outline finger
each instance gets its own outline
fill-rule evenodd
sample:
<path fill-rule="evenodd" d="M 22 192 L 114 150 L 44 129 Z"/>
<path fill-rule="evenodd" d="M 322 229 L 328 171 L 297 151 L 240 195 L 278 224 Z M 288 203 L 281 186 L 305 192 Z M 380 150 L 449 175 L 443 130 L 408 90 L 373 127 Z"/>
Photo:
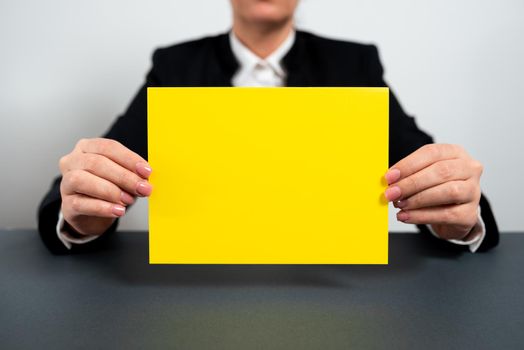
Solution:
<path fill-rule="evenodd" d="M 117 204 L 128 205 L 134 204 L 135 198 L 126 192 L 121 190 L 119 187 L 110 182 L 87 171 L 81 170 L 75 170 L 66 173 L 63 177 L 61 184 L 61 190 L 63 195 L 83 194 L 84 195 L 100 199 Z"/>
<path fill-rule="evenodd" d="M 71 157 L 71 163 L 75 169 L 80 169 L 85 170 L 116 185 L 126 192 L 132 195 L 143 196 L 150 196 L 153 187 L 145 180 L 141 177 L 116 163 L 104 156 L 97 154 L 88 154 L 77 153 Z"/>
<path fill-rule="evenodd" d="M 451 204 L 464 204 L 474 200 L 480 193 L 480 189 L 471 181 L 451 181 L 422 191 L 410 197 L 394 203 L 394 207 L 405 210 L 411 210 L 435 206 L 441 206 Z"/>
<path fill-rule="evenodd" d="M 94 139 L 82 139 L 77 144 L 76 149 L 84 153 L 90 153 L 102 155 L 106 157 L 132 172 L 135 172 L 143 178 L 148 178 L 152 170 L 146 160 L 117 141 L 111 139 L 99 138 Z"/>
<path fill-rule="evenodd" d="M 410 210 L 401 210 L 397 215 L 397 219 L 405 223 L 418 224 L 435 224 L 464 226 L 465 227 L 471 227 L 475 224 L 477 217 L 477 205 L 470 203 L 457 205 L 447 205 Z"/>
<path fill-rule="evenodd" d="M 386 190 L 386 198 L 389 200 L 395 200 L 409 198 L 415 194 L 430 188 L 450 181 L 465 180 L 469 179 L 472 175 L 467 162 L 462 159 L 449 160 L 439 161 L 397 182 Z M 397 187 L 397 189 L 392 188 Z"/>
<path fill-rule="evenodd" d="M 464 150 L 459 145 L 441 144 L 429 144 L 422 147 L 401 160 L 391 167 L 386 175 L 386 179 L 390 185 L 403 178 L 405 178 L 421 170 L 438 161 L 458 158 L 464 155 Z"/>
<path fill-rule="evenodd" d="M 126 208 L 119 204 L 112 203 L 80 194 L 63 197 L 63 208 L 67 208 L 68 214 L 73 214 L 70 216 L 89 216 L 96 217 L 117 218 L 122 216 L 126 213 Z"/>

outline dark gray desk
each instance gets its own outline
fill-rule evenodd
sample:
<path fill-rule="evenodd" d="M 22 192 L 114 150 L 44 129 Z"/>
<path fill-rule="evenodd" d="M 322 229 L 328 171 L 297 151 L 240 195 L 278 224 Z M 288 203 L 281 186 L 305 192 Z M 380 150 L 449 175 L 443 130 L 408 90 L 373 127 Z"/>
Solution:
<path fill-rule="evenodd" d="M 394 234 L 390 236 L 390 266 L 150 266 L 147 261 L 148 251 L 147 235 L 143 233 L 119 233 L 100 252 L 70 256 L 52 256 L 45 249 L 34 231 L 2 231 L 0 238 L 0 349 L 29 348 L 75 348 L 95 349 L 104 348 L 251 349 L 524 349 L 524 234 L 503 234 L 500 247 L 487 254 L 463 254 L 438 251 L 415 234 Z"/>

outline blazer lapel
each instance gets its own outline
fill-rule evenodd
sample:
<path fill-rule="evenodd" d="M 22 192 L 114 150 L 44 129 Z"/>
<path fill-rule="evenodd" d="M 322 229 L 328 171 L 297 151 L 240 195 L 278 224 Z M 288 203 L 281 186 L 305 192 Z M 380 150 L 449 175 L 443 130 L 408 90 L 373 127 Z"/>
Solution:
<path fill-rule="evenodd" d="M 212 51 L 212 57 L 210 57 L 209 62 L 205 76 L 205 86 L 226 87 L 232 87 L 232 77 L 238 69 L 239 65 L 231 49 L 229 39 L 229 33 L 219 34 L 215 39 Z"/>
<path fill-rule="evenodd" d="M 302 31 L 297 31 L 296 34 L 295 42 L 290 50 L 284 58 L 282 62 L 287 74 L 287 79 L 286 86 L 295 87 L 301 87 L 316 86 L 319 84 L 315 81 L 314 68 L 311 63 L 308 51 L 306 35 Z"/>

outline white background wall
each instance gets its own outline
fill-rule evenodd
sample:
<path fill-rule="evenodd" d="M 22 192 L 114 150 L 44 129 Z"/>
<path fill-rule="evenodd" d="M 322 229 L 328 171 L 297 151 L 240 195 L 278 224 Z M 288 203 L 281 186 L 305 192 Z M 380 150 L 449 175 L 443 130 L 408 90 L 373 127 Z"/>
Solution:
<path fill-rule="evenodd" d="M 71 149 L 78 138 L 96 136 L 104 132 L 116 115 L 123 111 L 149 68 L 151 51 L 156 47 L 226 30 L 231 22 L 228 0 L 153 0 L 71 1 L 3 0 L 0 4 L 0 179 L 0 227 L 36 227 L 36 207 L 57 172 L 57 159 Z M 374 43 L 379 46 L 387 77 L 408 112 L 416 115 L 420 126 L 435 135 L 437 142 L 461 143 L 486 166 L 482 187 L 491 200 L 502 230 L 524 230 L 522 180 L 524 176 L 523 104 L 524 98 L 524 0 L 438 0 L 431 1 L 409 0 L 303 0 L 297 16 L 298 27 L 331 37 Z M 124 228 L 147 229 L 147 203 L 143 201 L 131 210 L 124 222 Z M 406 230 L 406 226 L 392 223 L 392 230 Z"/>

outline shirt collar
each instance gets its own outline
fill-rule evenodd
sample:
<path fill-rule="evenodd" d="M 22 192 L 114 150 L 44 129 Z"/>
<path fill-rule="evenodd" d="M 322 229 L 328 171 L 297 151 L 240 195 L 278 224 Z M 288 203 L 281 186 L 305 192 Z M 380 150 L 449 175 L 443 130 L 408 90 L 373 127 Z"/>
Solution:
<path fill-rule="evenodd" d="M 261 58 L 254 53 L 242 43 L 232 31 L 229 34 L 231 50 L 238 61 L 241 69 L 253 69 L 258 63 L 265 62 L 280 76 L 284 76 L 285 72 L 281 62 L 293 45 L 295 41 L 296 34 L 295 30 L 292 30 L 282 44 L 272 53 L 268 57 L 264 59 Z"/>

